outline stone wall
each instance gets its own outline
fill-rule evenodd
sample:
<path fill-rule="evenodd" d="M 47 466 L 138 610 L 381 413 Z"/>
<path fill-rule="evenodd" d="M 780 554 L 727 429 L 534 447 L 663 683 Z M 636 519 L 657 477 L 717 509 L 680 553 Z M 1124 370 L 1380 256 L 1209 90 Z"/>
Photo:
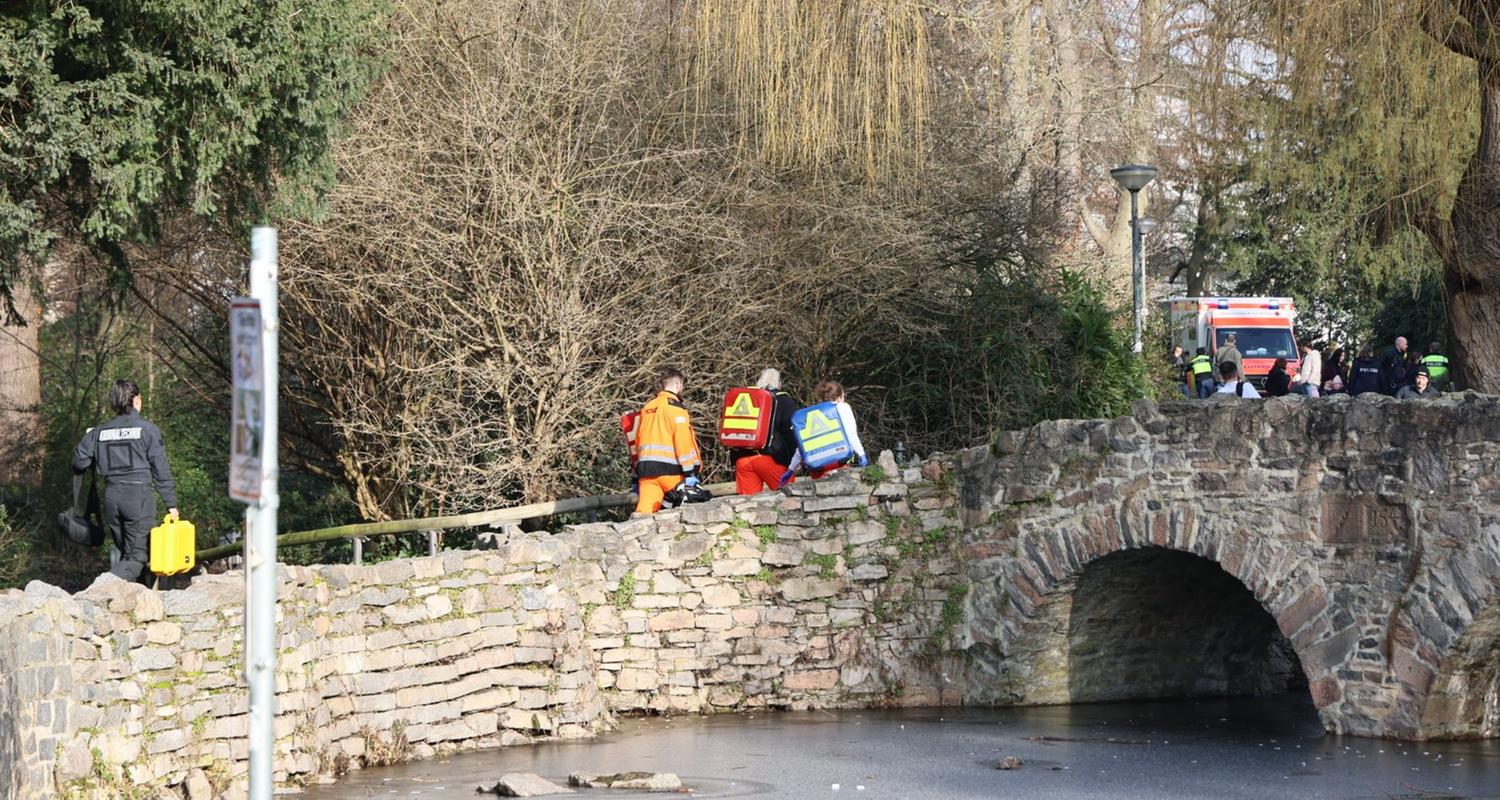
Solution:
<path fill-rule="evenodd" d="M 615 712 L 687 712 L 959 702 L 958 689 L 941 678 L 948 641 L 962 619 L 952 487 L 941 461 L 900 473 L 887 455 L 883 466 L 797 483 L 782 493 L 727 498 L 626 522 L 574 526 L 556 535 L 512 532 L 497 548 L 363 566 L 287 567 L 282 571 L 276 765 L 278 782 L 293 786 L 369 761 L 586 735 L 608 728 Z M 159 593 L 106 577 L 75 597 L 39 584 L 0 600 L 0 755 L 0 798 L 115 795 L 148 787 L 190 797 L 243 795 L 248 693 L 242 678 L 243 575 L 198 576 L 189 589 Z"/>
<path fill-rule="evenodd" d="M 1434 401 L 1292 399 L 1145 404 L 1119 420 L 1051 422 L 998 436 L 993 444 L 900 470 L 892 460 L 752 497 L 732 497 L 639 519 L 501 536 L 498 548 L 360 567 L 286 568 L 282 575 L 277 780 L 293 786 L 366 762 L 596 733 L 621 713 L 901 705 L 1045 703 L 1271 690 L 1290 684 L 1310 693 L 1327 728 L 1338 732 L 1405 737 L 1497 735 L 1500 722 L 1500 398 L 1464 395 Z M 243 577 L 200 576 L 188 590 L 155 593 L 105 577 L 75 597 L 41 584 L 0 598 L 0 799 L 114 795 L 142 788 L 195 798 L 243 792 L 247 696 L 240 673 Z"/>

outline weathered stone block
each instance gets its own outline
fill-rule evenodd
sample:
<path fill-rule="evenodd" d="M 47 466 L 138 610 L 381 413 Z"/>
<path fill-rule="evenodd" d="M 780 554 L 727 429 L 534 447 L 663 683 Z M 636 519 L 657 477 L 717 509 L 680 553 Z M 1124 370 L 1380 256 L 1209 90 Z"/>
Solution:
<path fill-rule="evenodd" d="M 713 631 L 726 631 L 733 627 L 733 622 L 730 614 L 705 614 L 698 616 L 696 624 L 698 628 Z"/>
<path fill-rule="evenodd" d="M 757 574 L 761 568 L 761 563 L 759 559 L 748 559 L 724 560 L 716 560 L 712 566 L 712 574 L 717 577 L 747 576 Z"/>
<path fill-rule="evenodd" d="M 187 744 L 187 735 L 183 730 L 174 728 L 158 734 L 148 741 L 146 747 L 147 753 L 153 755 L 171 752 L 181 749 Z"/>
<path fill-rule="evenodd" d="M 788 601 L 797 602 L 829 597 L 838 594 L 842 587 L 842 582 L 833 579 L 811 578 L 795 578 L 783 581 L 778 588 L 779 593 Z"/>
<path fill-rule="evenodd" d="M 808 514 L 829 511 L 847 510 L 865 506 L 869 503 L 864 497 L 847 495 L 822 496 L 820 491 L 820 496 L 806 500 L 803 504 L 803 510 Z"/>
<path fill-rule="evenodd" d="M 733 512 L 729 505 L 722 501 L 714 501 L 706 503 L 684 505 L 681 510 L 682 520 L 686 524 L 701 525 L 715 523 L 730 523 L 733 519 Z"/>
<path fill-rule="evenodd" d="M 449 596 L 442 594 L 435 594 L 426 598 L 424 602 L 428 618 L 437 619 L 444 617 L 452 613 L 454 609 L 452 601 Z"/>
<path fill-rule="evenodd" d="M 777 542 L 767 546 L 764 553 L 760 556 L 760 560 L 765 564 L 773 566 L 795 566 L 801 564 L 805 556 L 803 549 L 795 544 Z"/>
<path fill-rule="evenodd" d="M 623 669 L 618 674 L 615 680 L 615 687 L 623 691 L 637 691 L 654 690 L 660 683 L 659 674 L 654 670 L 642 669 Z"/>
<path fill-rule="evenodd" d="M 880 521 L 852 522 L 845 525 L 845 541 L 852 546 L 858 546 L 882 541 L 886 536 L 885 526 Z"/>
<path fill-rule="evenodd" d="M 704 606 L 711 609 L 716 609 L 737 606 L 741 604 L 741 596 L 739 590 L 733 586 L 728 584 L 704 587 L 701 591 Z"/>
<path fill-rule="evenodd" d="M 638 595 L 632 599 L 631 606 L 638 609 L 653 609 L 676 608 L 681 605 L 679 597 L 666 595 Z"/>
<path fill-rule="evenodd" d="M 177 660 L 172 651 L 158 647 L 140 647 L 129 651 L 128 657 L 133 671 L 140 672 L 155 670 L 169 669 L 177 665 Z"/>
<path fill-rule="evenodd" d="M 695 615 L 690 611 L 680 609 L 661 613 L 651 617 L 648 622 L 649 629 L 653 631 L 663 631 L 694 627 L 695 621 Z"/>
<path fill-rule="evenodd" d="M 783 681 L 784 688 L 791 691 L 819 691 L 832 689 L 839 682 L 839 671 L 835 669 L 819 669 L 817 670 L 801 670 L 788 672 Z"/>
<path fill-rule="evenodd" d="M 532 711 L 521 709 L 509 709 L 502 712 L 499 717 L 499 725 L 508 729 L 524 731 L 549 731 L 555 729 L 555 724 L 549 715 L 538 711 Z"/>

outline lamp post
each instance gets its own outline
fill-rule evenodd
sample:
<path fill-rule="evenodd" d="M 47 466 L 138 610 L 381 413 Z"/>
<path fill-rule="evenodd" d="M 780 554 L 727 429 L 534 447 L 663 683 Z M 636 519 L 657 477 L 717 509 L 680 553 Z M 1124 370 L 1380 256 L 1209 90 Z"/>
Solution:
<path fill-rule="evenodd" d="M 1134 328 L 1133 351 L 1139 357 L 1142 353 L 1143 330 L 1145 309 L 1145 280 L 1141 242 L 1141 229 L 1138 206 L 1138 194 L 1157 176 L 1157 168 L 1145 165 L 1124 165 L 1112 169 L 1110 174 L 1117 184 L 1131 194 L 1132 276 L 1134 307 Z"/>

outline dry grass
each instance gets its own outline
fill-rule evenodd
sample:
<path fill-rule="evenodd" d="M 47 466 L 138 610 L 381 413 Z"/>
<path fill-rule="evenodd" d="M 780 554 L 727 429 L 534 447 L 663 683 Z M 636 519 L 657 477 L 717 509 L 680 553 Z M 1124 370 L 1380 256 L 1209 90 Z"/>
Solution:
<path fill-rule="evenodd" d="M 360 733 L 365 742 L 364 765 L 368 767 L 388 766 L 405 762 L 411 758 L 412 748 L 405 734 L 406 722 L 396 721 L 387 732 L 379 732 L 367 727 L 362 729 Z"/>

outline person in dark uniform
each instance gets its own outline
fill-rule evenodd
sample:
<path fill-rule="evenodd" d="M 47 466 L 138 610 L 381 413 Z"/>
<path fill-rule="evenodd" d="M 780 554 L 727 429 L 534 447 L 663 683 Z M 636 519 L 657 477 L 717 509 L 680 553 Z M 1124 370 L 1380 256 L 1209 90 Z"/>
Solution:
<path fill-rule="evenodd" d="M 120 552 L 120 558 L 110 571 L 125 580 L 146 582 L 151 578 L 147 572 L 149 532 L 155 520 L 155 504 L 152 495 L 152 482 L 168 509 L 168 516 L 175 520 L 179 517 L 174 480 L 168 464 L 161 431 L 154 424 L 140 416 L 141 396 L 137 383 L 117 379 L 110 390 L 109 401 L 118 416 L 89 430 L 75 449 L 72 466 L 75 473 L 82 473 L 92 466 L 105 481 L 103 508 L 105 522 Z"/>

